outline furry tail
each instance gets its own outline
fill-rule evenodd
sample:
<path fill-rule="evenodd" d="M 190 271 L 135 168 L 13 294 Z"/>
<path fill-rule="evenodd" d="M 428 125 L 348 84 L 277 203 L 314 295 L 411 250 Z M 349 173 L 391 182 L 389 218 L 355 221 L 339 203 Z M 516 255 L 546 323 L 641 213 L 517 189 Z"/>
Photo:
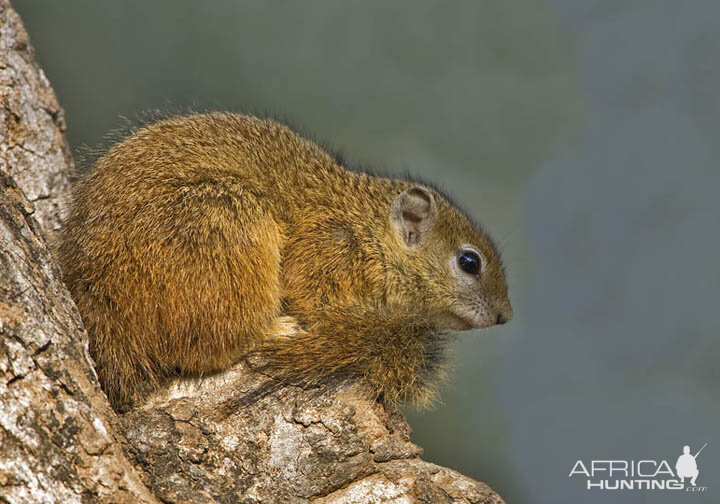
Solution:
<path fill-rule="evenodd" d="M 421 406 L 428 406 L 437 396 L 436 385 L 445 375 L 443 368 L 448 338 L 446 334 L 436 330 L 428 320 L 397 309 L 379 308 L 347 308 L 323 312 L 302 331 L 294 336 L 270 339 L 261 347 L 245 356 L 252 370 L 270 375 L 274 380 L 233 402 L 233 409 L 258 399 L 287 385 L 315 386 L 330 379 L 362 379 L 373 396 L 392 403 L 411 403 Z"/>

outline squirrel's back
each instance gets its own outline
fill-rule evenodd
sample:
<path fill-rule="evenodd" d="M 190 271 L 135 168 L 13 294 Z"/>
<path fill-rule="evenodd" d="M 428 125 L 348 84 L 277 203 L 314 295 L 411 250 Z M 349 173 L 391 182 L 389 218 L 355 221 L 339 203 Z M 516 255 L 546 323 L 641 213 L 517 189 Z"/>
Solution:
<path fill-rule="evenodd" d="M 272 120 L 238 114 L 218 112 L 169 118 L 153 123 L 131 135 L 123 142 L 113 147 L 101 158 L 88 178 L 102 194 L 122 192 L 125 201 L 134 205 L 133 197 L 146 192 L 162 191 L 173 186 L 231 181 L 262 200 L 271 200 L 277 205 L 285 205 L 290 212 L 298 206 L 349 207 L 365 209 L 377 206 L 367 204 L 379 198 L 388 198 L 387 189 L 395 181 L 345 169 L 327 152 L 314 143 L 298 135 L 286 126 Z"/>

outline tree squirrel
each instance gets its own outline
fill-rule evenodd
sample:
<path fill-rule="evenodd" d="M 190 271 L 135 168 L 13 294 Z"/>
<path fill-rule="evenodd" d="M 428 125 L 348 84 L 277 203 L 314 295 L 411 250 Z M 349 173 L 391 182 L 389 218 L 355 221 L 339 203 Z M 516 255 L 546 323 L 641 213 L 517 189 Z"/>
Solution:
<path fill-rule="evenodd" d="M 435 397 L 434 384 L 441 373 L 445 330 L 480 328 L 508 322 L 513 316 L 500 255 L 488 236 L 436 190 L 425 185 L 348 170 L 324 150 L 275 121 L 230 113 L 209 113 L 164 119 L 145 127 L 113 146 L 75 187 L 73 209 L 62 234 L 59 253 L 64 278 L 84 320 L 99 379 L 115 410 L 126 411 L 173 374 L 209 374 L 229 367 L 250 351 L 259 350 L 280 377 L 315 382 L 334 374 L 363 378 L 377 398 L 425 405 Z"/>

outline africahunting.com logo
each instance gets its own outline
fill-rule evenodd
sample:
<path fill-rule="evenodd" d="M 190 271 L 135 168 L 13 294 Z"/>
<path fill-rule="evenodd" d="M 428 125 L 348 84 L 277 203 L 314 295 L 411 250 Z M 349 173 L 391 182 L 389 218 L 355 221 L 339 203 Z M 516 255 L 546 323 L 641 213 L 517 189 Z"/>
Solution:
<path fill-rule="evenodd" d="M 699 486 L 696 481 L 700 473 L 698 467 L 697 458 L 709 443 L 705 443 L 693 456 L 690 446 L 684 446 L 682 454 L 678 458 L 673 469 L 667 460 L 591 460 L 586 462 L 579 460 L 575 463 L 569 475 L 570 478 L 577 477 L 585 480 L 587 490 L 683 490 L 689 492 L 704 492 L 708 490 L 707 486 Z"/>

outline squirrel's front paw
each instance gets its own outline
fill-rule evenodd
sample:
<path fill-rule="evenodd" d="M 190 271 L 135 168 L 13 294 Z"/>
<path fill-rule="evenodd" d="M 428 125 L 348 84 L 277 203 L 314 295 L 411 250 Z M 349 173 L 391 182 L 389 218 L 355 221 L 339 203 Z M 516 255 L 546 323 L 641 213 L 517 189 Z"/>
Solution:
<path fill-rule="evenodd" d="M 289 316 L 281 316 L 276 318 L 274 325 L 269 332 L 268 336 L 271 337 L 290 338 L 295 337 L 306 332 L 301 323 L 293 317 Z"/>

